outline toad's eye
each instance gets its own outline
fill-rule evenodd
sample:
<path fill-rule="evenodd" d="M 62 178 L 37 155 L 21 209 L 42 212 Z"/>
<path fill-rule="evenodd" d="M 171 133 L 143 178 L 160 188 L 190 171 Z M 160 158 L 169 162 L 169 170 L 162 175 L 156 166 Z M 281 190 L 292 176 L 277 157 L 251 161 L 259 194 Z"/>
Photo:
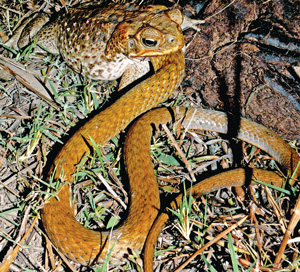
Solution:
<path fill-rule="evenodd" d="M 157 44 L 157 40 L 147 38 L 143 38 L 142 41 L 142 42 L 144 45 L 145 46 L 151 48 L 155 47 Z"/>

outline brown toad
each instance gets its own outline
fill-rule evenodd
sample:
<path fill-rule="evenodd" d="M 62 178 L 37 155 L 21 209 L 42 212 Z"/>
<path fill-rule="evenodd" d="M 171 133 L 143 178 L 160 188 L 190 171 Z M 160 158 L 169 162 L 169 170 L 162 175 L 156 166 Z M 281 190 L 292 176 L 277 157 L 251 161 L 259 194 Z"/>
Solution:
<path fill-rule="evenodd" d="M 69 8 L 67 13 L 62 13 L 54 20 L 50 20 L 44 13 L 37 14 L 32 20 L 28 20 L 16 30 L 14 36 L 5 44 L 12 47 L 25 47 L 31 40 L 35 40 L 43 48 L 53 53 L 60 53 L 68 65 L 76 71 L 82 73 L 88 77 L 97 80 L 112 80 L 120 77 L 125 72 L 126 83 L 121 84 L 123 87 L 147 72 L 149 68 L 147 57 L 169 54 L 178 50 L 185 46 L 181 28 L 183 17 L 179 9 L 170 9 L 160 5 L 147 6 L 143 7 L 131 4 L 110 4 L 106 6 L 88 4 L 84 4 L 77 7 Z M 134 74 L 138 71 L 138 75 Z"/>

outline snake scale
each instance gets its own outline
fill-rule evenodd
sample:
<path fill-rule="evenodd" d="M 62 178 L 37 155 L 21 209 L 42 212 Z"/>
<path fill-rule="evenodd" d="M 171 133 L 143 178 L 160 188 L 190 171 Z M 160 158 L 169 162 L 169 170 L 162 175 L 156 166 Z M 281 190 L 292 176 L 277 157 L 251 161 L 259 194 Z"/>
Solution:
<path fill-rule="evenodd" d="M 226 134 L 228 129 L 226 114 L 216 111 L 188 108 L 164 108 L 151 110 L 167 98 L 181 83 L 185 70 L 184 55 L 181 49 L 183 45 L 183 37 L 178 27 L 181 23 L 181 17 L 177 10 L 168 11 L 164 6 L 149 6 L 143 10 L 136 7 L 117 5 L 114 11 L 121 16 L 107 21 L 100 27 L 97 18 L 102 22 L 108 17 L 95 10 L 78 10 L 66 20 L 62 18 L 59 24 L 47 24 L 39 34 L 41 41 L 45 42 L 44 46 L 50 45 L 51 49 L 62 54 L 69 65 L 78 71 L 84 70 L 88 76 L 97 79 L 112 79 L 120 75 L 112 73 L 106 74 L 100 65 L 110 65 L 111 60 L 115 60 L 109 70 L 116 64 L 121 70 L 126 62 L 131 64 L 135 57 L 149 57 L 156 73 L 132 88 L 113 104 L 89 120 L 66 142 L 57 155 L 48 174 L 48 181 L 52 177 L 57 180 L 61 175 L 66 182 L 60 187 L 56 198 L 49 199 L 42 210 L 42 219 L 46 232 L 56 248 L 70 259 L 85 265 L 89 265 L 104 261 L 113 246 L 110 258 L 110 264 L 119 263 L 123 256 L 127 254 L 129 249 L 133 249 L 140 254 L 144 248 L 144 272 L 152 271 L 152 260 L 154 243 L 168 216 L 163 210 L 160 214 L 160 200 L 158 187 L 150 156 L 150 140 L 154 127 L 177 120 L 184 128 L 208 130 Z M 118 228 L 110 232 L 99 232 L 87 229 L 76 221 L 71 204 L 70 189 L 76 167 L 83 155 L 89 152 L 88 142 L 91 137 L 98 145 L 103 145 L 125 128 L 136 118 L 147 111 L 149 111 L 136 121 L 129 130 L 124 147 L 125 158 L 130 184 L 130 204 L 127 218 Z M 290 175 L 295 171 L 299 162 L 299 155 L 284 141 L 274 133 L 262 126 L 242 118 L 238 138 L 259 147 L 274 157 Z M 235 169 L 212 177 L 194 185 L 192 194 L 196 197 L 220 188 L 245 184 L 249 173 L 242 169 Z M 253 169 L 250 177 L 270 183 L 282 184 L 284 178 L 276 173 L 263 170 Z M 102 27 L 103 33 L 89 35 L 83 32 L 75 37 L 78 17 L 83 17 L 83 27 L 96 29 Z M 85 45 L 84 38 L 92 41 L 100 46 L 110 44 L 110 52 L 100 51 L 104 56 L 97 59 L 99 54 Z M 119 29 L 121 35 L 115 35 L 111 30 Z M 172 205 L 174 208 L 180 201 L 180 195 Z M 300 169 L 294 175 L 295 180 L 299 179 Z M 107 42 L 109 36 L 114 37 L 113 42 Z M 43 16 L 43 23 L 49 20 Z M 136 20 L 131 20 L 131 16 L 136 16 Z M 144 20 L 149 20 L 149 25 L 145 24 Z M 138 20 L 141 13 L 143 19 Z M 62 39 L 62 33 L 67 36 Z M 158 51 L 164 46 L 164 50 Z M 58 38 L 56 32 L 60 33 Z M 96 65 L 93 59 L 97 60 Z M 116 21 L 118 25 L 115 29 Z"/>

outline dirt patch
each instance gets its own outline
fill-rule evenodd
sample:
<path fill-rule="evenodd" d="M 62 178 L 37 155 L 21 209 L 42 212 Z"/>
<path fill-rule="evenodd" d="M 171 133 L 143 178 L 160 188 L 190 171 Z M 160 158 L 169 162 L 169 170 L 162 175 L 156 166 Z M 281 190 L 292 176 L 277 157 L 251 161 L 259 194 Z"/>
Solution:
<path fill-rule="evenodd" d="M 201 14 L 201 18 L 206 19 L 206 23 L 200 26 L 199 33 L 191 33 L 187 40 L 188 48 L 186 56 L 186 79 L 194 90 L 202 95 L 204 104 L 214 108 L 221 109 L 238 114 L 240 112 L 245 117 L 249 117 L 253 120 L 268 127 L 286 139 L 300 139 L 300 111 L 299 76 L 293 71 L 299 64 L 300 50 L 299 37 L 299 23 L 300 16 L 297 8 L 291 9 L 291 2 L 285 1 L 238 1 L 234 2 L 219 14 L 214 14 L 224 6 L 224 1 L 211 1 Z"/>

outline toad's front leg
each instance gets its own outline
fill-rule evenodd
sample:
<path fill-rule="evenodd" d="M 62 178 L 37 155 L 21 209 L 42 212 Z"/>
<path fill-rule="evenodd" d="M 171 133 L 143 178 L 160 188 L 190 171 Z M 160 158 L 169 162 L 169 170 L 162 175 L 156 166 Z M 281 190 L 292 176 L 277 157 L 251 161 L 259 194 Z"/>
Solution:
<path fill-rule="evenodd" d="M 23 20 L 14 32 L 12 37 L 4 44 L 13 49 L 23 48 L 28 45 L 33 41 L 35 41 L 43 48 L 53 53 L 59 54 L 58 49 L 56 45 L 56 31 L 57 26 L 55 22 L 47 24 L 50 18 L 46 13 L 42 12 L 35 12 L 27 18 Z"/>

